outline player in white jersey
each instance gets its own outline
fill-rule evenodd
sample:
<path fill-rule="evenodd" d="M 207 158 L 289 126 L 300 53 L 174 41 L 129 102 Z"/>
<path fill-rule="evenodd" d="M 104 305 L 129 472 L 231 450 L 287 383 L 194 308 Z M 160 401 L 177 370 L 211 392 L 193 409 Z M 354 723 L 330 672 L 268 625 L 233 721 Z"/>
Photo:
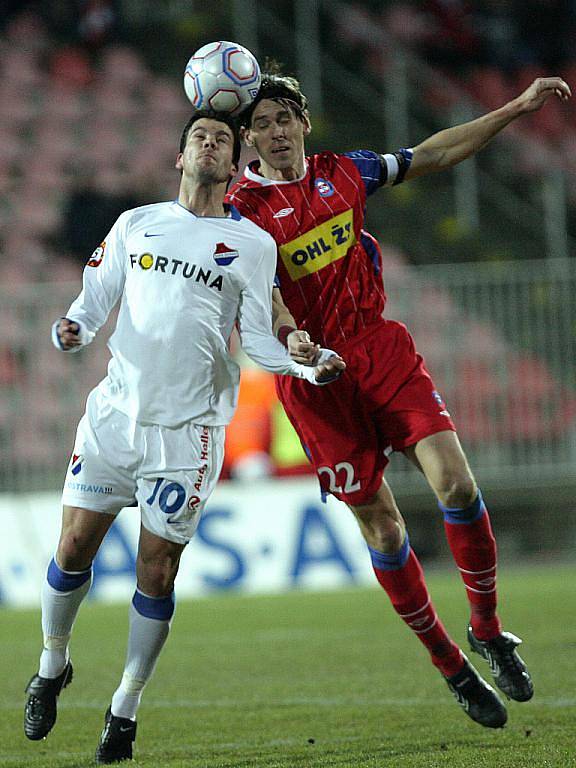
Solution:
<path fill-rule="evenodd" d="M 306 378 L 313 384 L 328 383 L 345 368 L 343 360 L 329 350 L 320 350 L 315 369 L 295 363 L 272 333 L 272 290 L 276 264 L 276 247 L 272 237 L 223 202 L 226 189 L 237 168 L 240 146 L 237 126 L 229 117 L 212 113 L 195 113 L 185 128 L 175 166 L 182 173 L 178 200 L 141 207 L 123 213 L 85 267 L 82 292 L 52 329 L 54 345 L 67 352 L 76 351 L 91 341 L 119 300 L 118 324 L 108 344 L 112 354 L 107 376 L 90 394 L 79 427 L 64 486 L 62 529 L 57 551 L 49 566 L 42 592 L 42 624 L 44 640 L 39 669 L 28 684 L 25 717 L 25 735 L 34 741 L 45 737 L 55 724 L 58 694 L 73 679 L 68 644 L 77 611 L 90 586 L 92 561 L 115 516 L 123 507 L 138 504 L 142 520 L 137 561 L 137 586 L 131 606 L 127 657 L 123 677 L 108 709 L 95 760 L 101 764 L 132 758 L 138 704 L 167 636 L 174 608 L 174 581 L 182 551 L 195 532 L 203 508 L 219 477 L 223 458 L 224 430 L 235 410 L 240 370 L 228 352 L 232 328 L 238 328 L 243 348 L 254 361 L 271 372 Z"/>

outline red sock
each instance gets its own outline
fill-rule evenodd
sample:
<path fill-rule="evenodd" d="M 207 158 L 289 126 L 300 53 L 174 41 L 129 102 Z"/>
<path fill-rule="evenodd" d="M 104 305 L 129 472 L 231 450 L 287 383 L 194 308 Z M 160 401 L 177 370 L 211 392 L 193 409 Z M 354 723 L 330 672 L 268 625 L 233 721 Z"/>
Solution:
<path fill-rule="evenodd" d="M 489 640 L 498 635 L 502 629 L 500 621 L 496 613 L 497 601 L 496 581 L 497 549 L 487 510 L 482 504 L 483 511 L 478 518 L 470 522 L 451 522 L 445 517 L 444 523 L 448 543 L 465 585 L 471 609 L 471 625 L 475 636 L 481 640 Z"/>
<path fill-rule="evenodd" d="M 373 566 L 377 579 L 388 595 L 395 610 L 429 651 L 434 665 L 446 676 L 453 676 L 463 667 L 463 659 L 461 651 L 448 635 L 433 606 L 424 578 L 423 572 L 415 553 L 410 549 L 405 563 L 400 567 L 377 567 L 383 564 L 382 559 L 391 557 L 371 550 Z"/>

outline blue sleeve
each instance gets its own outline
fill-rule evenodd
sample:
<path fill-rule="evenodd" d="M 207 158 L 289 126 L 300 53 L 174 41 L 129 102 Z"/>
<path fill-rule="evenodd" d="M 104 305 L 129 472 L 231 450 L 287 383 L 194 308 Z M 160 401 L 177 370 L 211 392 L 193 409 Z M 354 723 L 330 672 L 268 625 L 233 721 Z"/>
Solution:
<path fill-rule="evenodd" d="M 369 196 L 382 186 L 383 182 L 382 175 L 382 156 L 379 154 L 370 150 L 353 150 L 342 154 L 354 162 L 361 176 L 365 186 L 367 196 Z"/>
<path fill-rule="evenodd" d="M 403 181 L 411 164 L 413 156 L 413 149 L 401 148 L 393 153 L 379 154 L 369 150 L 358 150 L 345 153 L 343 154 L 354 162 L 361 176 L 365 186 L 367 197 L 382 186 L 395 186 Z"/>

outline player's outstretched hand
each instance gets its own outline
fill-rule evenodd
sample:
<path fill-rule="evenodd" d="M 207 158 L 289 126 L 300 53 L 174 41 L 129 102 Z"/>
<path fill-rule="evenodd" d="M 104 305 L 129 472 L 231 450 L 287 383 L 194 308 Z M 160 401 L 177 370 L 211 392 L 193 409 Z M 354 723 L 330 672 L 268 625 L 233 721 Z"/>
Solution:
<path fill-rule="evenodd" d="M 56 330 L 60 344 L 62 349 L 66 351 L 74 347 L 82 345 L 78 334 L 80 329 L 78 324 L 66 318 L 62 318 L 59 322 Z"/>
<path fill-rule="evenodd" d="M 346 362 L 338 355 L 328 350 L 320 350 L 320 355 L 319 362 L 314 371 L 315 379 L 318 384 L 327 384 L 337 379 L 346 368 Z"/>
<path fill-rule="evenodd" d="M 568 100 L 571 96 L 571 90 L 568 84 L 560 77 L 550 77 L 546 78 L 537 78 L 518 98 L 523 112 L 531 112 L 539 110 L 550 97 L 555 95 L 564 101 Z"/>
<path fill-rule="evenodd" d="M 288 335 L 286 340 L 288 351 L 293 360 L 298 363 L 311 366 L 315 365 L 319 354 L 320 346 L 312 342 L 308 333 L 302 330 L 294 330 Z"/>

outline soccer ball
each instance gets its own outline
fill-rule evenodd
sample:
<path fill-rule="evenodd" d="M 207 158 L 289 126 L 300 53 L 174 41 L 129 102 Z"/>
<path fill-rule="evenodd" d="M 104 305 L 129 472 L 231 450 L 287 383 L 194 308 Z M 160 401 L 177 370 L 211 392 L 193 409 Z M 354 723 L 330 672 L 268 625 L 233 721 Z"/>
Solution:
<path fill-rule="evenodd" d="M 260 69 L 257 60 L 249 50 L 235 42 L 219 41 L 205 45 L 196 51 L 187 63 L 184 78 L 184 88 L 188 98 L 196 109 L 208 109 L 237 115 L 253 101 L 259 90 L 261 79 Z"/>

